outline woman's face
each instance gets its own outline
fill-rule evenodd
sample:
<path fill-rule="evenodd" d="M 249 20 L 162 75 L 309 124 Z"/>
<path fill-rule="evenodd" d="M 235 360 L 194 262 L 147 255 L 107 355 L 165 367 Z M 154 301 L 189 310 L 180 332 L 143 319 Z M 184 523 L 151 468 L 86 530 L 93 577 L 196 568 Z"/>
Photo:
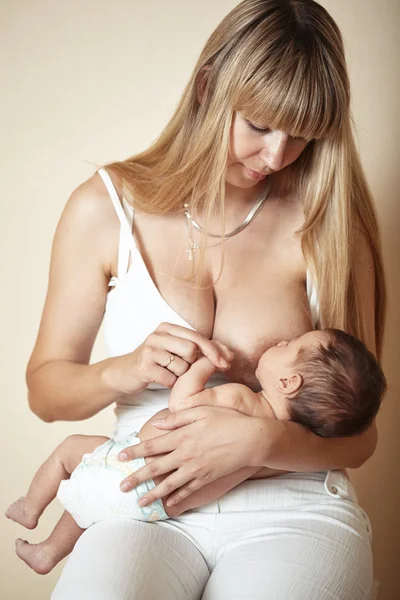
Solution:
<path fill-rule="evenodd" d="M 301 138 L 293 138 L 284 132 L 276 130 L 262 129 L 266 124 L 253 123 L 245 119 L 239 112 L 235 112 L 231 128 L 230 143 L 226 175 L 226 181 L 232 185 L 243 188 L 251 188 L 261 181 L 267 176 L 286 167 L 297 159 L 307 145 L 307 141 Z M 254 127 L 262 130 L 256 131 Z"/>

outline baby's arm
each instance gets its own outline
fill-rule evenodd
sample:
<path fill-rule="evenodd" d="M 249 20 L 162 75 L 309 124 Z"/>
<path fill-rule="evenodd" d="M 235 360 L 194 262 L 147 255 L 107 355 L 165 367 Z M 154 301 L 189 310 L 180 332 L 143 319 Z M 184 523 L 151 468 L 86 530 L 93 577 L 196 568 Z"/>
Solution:
<path fill-rule="evenodd" d="M 203 390 L 208 380 L 217 369 L 207 357 L 203 356 L 198 359 L 189 367 L 188 371 L 179 377 L 172 388 L 169 399 L 168 406 L 170 412 L 176 412 L 183 409 L 187 406 L 186 399 L 192 396 Z"/>
<path fill-rule="evenodd" d="M 211 375 L 217 371 L 223 369 L 218 369 L 211 363 L 207 357 L 202 356 L 190 366 L 187 372 L 179 377 L 173 387 L 170 394 L 168 406 L 170 412 L 175 412 L 190 407 L 192 404 L 189 399 L 193 401 L 195 396 L 200 401 L 195 405 L 211 405 L 234 409 L 247 415 L 258 417 L 269 417 L 270 413 L 267 409 L 267 402 L 245 385 L 234 383 L 225 384 L 204 389 L 207 382 Z"/>
<path fill-rule="evenodd" d="M 214 339 L 213 343 L 219 348 L 222 355 L 226 360 L 229 366 L 226 368 L 218 368 L 213 365 L 207 357 L 203 356 L 199 358 L 189 367 L 188 371 L 179 377 L 171 390 L 168 407 L 171 412 L 175 412 L 186 407 L 185 400 L 189 397 L 203 390 L 210 376 L 217 371 L 225 371 L 229 369 L 233 354 L 228 355 L 224 346 Z"/>
<path fill-rule="evenodd" d="M 207 382 L 211 376 L 217 371 L 224 371 L 228 369 L 219 369 L 213 365 L 207 357 L 202 356 L 189 367 L 188 371 L 179 377 L 173 387 L 170 394 L 168 407 L 171 413 L 186 409 L 191 404 L 187 400 L 197 395 L 199 399 L 204 399 L 204 404 L 212 404 L 223 407 L 235 409 L 251 416 L 269 416 L 269 414 L 265 409 L 265 403 L 251 389 L 244 385 L 240 384 L 226 384 L 204 389 Z M 223 353 L 224 349 L 217 341 L 213 342 L 220 347 Z"/>
<path fill-rule="evenodd" d="M 229 383 L 205 389 L 191 396 L 190 401 L 186 403 L 186 408 L 194 406 L 209 405 L 230 408 L 249 416 L 258 417 L 270 417 L 271 413 L 267 401 L 263 399 L 261 395 L 254 392 L 245 385 L 236 383 Z"/>

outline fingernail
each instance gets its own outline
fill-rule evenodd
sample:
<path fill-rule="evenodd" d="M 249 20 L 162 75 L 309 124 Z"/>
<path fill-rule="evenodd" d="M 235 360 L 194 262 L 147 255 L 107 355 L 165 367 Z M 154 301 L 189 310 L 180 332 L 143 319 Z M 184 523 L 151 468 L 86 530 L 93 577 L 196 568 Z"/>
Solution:
<path fill-rule="evenodd" d="M 123 452 L 118 454 L 118 459 L 122 461 L 127 460 L 128 460 L 128 455 L 125 453 Z"/>
<path fill-rule="evenodd" d="M 156 426 L 158 425 L 162 425 L 165 421 L 165 419 L 158 419 L 152 422 L 152 424 Z"/>
<path fill-rule="evenodd" d="M 132 485 L 128 482 L 124 482 L 120 487 L 120 489 L 124 492 L 125 492 L 129 491 L 132 487 Z"/>
<path fill-rule="evenodd" d="M 139 500 L 138 504 L 142 507 L 147 506 L 149 503 L 148 499 L 145 499 L 143 498 Z"/>
<path fill-rule="evenodd" d="M 166 502 L 166 506 L 168 507 L 172 507 L 171 506 L 175 505 L 175 501 L 171 500 L 170 500 Z"/>
<path fill-rule="evenodd" d="M 222 368 L 227 368 L 229 365 L 227 361 L 223 358 L 220 358 L 220 366 L 224 367 Z"/>

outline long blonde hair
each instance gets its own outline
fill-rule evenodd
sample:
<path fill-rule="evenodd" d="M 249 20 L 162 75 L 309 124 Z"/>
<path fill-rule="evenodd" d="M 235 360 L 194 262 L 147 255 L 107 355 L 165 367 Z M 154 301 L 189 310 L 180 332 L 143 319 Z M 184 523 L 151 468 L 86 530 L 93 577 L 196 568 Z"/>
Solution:
<path fill-rule="evenodd" d="M 225 17 L 208 39 L 173 116 L 157 140 L 143 152 L 124 160 L 104 165 L 120 175 L 124 197 L 142 211 L 160 214 L 182 213 L 183 203 L 189 203 L 193 211 L 202 210 L 206 232 L 211 215 L 220 213 L 223 227 L 225 192 L 225 177 L 233 113 L 238 110 L 247 119 L 310 141 L 298 160 L 284 169 L 288 186 L 303 201 L 305 218 L 301 233 L 303 253 L 317 288 L 322 326 L 345 330 L 365 341 L 366 329 L 361 310 L 362 299 L 355 283 L 354 265 L 357 236 L 364 235 L 372 251 L 375 268 L 375 326 L 377 353 L 380 358 L 383 338 L 386 297 L 379 231 L 371 194 L 364 175 L 354 140 L 350 107 L 350 88 L 341 33 L 333 19 L 323 7 L 313 0 L 244 0 Z M 199 258 L 196 283 L 200 283 L 205 247 L 203 242 Z M 204 85 L 206 90 L 204 101 L 199 102 L 199 92 Z"/>

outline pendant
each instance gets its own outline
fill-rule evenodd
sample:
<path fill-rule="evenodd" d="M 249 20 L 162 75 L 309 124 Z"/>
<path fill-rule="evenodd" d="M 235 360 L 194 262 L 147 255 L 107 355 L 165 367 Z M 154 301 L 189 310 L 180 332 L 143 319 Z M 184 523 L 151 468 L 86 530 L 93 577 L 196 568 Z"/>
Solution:
<path fill-rule="evenodd" d="M 188 260 L 192 262 L 194 258 L 194 254 L 199 248 L 198 244 L 191 241 L 190 246 L 191 247 L 187 249 L 186 252 L 188 255 Z"/>

